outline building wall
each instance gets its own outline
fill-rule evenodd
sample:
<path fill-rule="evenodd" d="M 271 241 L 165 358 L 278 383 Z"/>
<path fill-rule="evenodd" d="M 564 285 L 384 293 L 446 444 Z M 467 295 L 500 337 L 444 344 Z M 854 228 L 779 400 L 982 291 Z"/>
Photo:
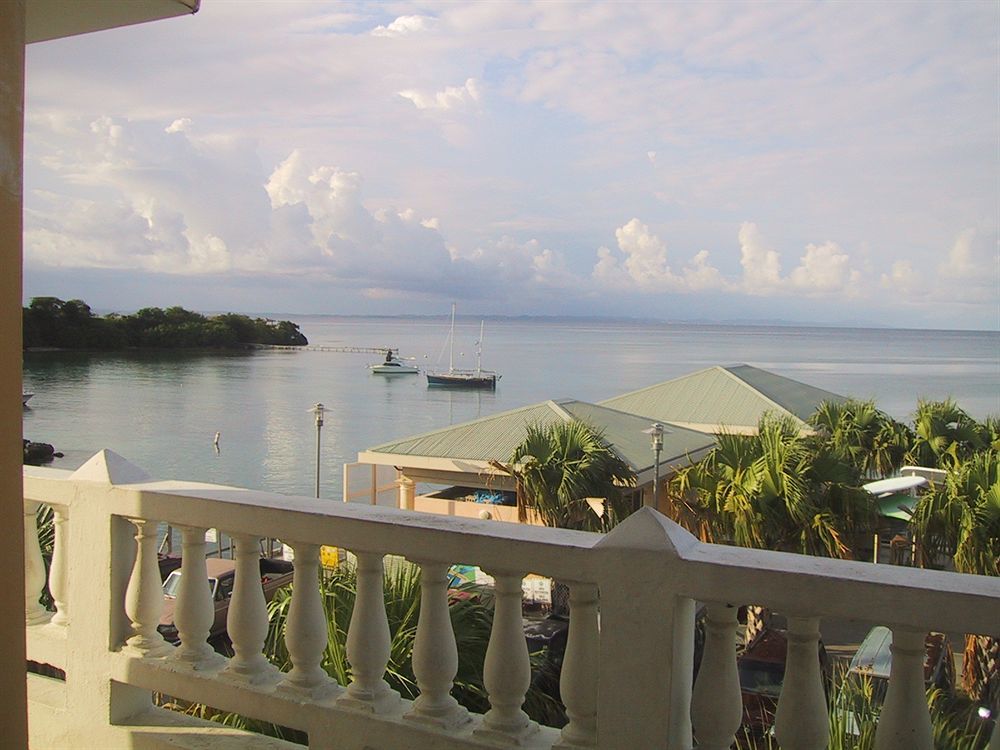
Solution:
<path fill-rule="evenodd" d="M 22 174 L 24 71 L 24 0 L 4 0 L 0 5 L 0 436 L 0 528 L 4 531 L 0 547 L 0 566 L 7 571 L 24 571 L 23 559 L 22 424 L 21 390 L 22 386 L 21 315 L 22 279 Z M 27 748 L 25 658 L 24 578 L 22 574 L 5 576 L 5 592 L 14 610 L 0 620 L 0 691 L 5 708 L 0 713 L 0 737 L 5 748 Z"/>

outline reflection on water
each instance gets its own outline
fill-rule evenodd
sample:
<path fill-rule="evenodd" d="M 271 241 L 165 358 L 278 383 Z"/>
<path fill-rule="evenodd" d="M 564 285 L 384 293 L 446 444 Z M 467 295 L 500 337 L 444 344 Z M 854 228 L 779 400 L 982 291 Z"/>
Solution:
<path fill-rule="evenodd" d="M 159 478 L 187 478 L 312 496 L 315 473 L 315 425 L 309 409 L 318 401 L 328 408 L 322 435 L 322 496 L 339 499 L 343 463 L 356 460 L 357 452 L 388 441 L 548 399 L 569 398 L 597 401 L 712 365 L 745 362 L 842 394 L 874 399 L 897 419 L 910 416 L 919 397 L 938 399 L 951 396 L 977 417 L 1000 412 L 1000 335 L 995 333 L 618 324 L 500 320 L 490 322 L 483 366 L 503 373 L 496 391 L 427 388 L 424 375 L 385 377 L 367 371 L 373 355 L 303 351 L 272 351 L 233 354 L 145 353 L 126 354 L 26 353 L 24 362 L 25 388 L 37 394 L 24 412 L 25 437 L 51 443 L 66 454 L 62 466 L 75 466 L 102 447 L 111 448 Z M 425 367 L 434 367 L 448 324 L 444 319 L 296 318 L 313 345 L 393 346 Z M 472 343 L 478 335 L 479 320 L 465 319 L 456 325 L 456 340 Z M 213 446 L 215 433 L 221 433 L 219 451 Z"/>

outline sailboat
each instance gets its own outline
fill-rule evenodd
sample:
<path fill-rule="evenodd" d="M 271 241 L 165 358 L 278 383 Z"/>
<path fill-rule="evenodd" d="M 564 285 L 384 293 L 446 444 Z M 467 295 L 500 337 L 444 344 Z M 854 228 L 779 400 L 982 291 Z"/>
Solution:
<path fill-rule="evenodd" d="M 455 369 L 454 364 L 454 337 L 455 317 L 456 305 L 452 303 L 451 326 L 449 337 L 450 352 L 448 370 L 444 372 L 426 372 L 428 386 L 474 388 L 495 389 L 497 381 L 502 377 L 494 371 L 481 369 L 482 344 L 484 335 L 484 322 L 481 322 L 480 338 L 476 343 L 476 370 Z"/>

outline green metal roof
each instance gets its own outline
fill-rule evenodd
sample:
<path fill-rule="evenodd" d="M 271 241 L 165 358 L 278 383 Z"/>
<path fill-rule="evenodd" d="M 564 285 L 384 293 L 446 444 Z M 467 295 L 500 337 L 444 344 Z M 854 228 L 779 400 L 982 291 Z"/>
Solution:
<path fill-rule="evenodd" d="M 369 448 L 367 453 L 480 461 L 498 460 L 505 463 L 525 437 L 528 425 L 546 426 L 557 422 L 578 419 L 602 431 L 605 439 L 621 457 L 638 473 L 651 468 L 654 459 L 649 435 L 642 433 L 655 420 L 603 406 L 572 400 L 548 401 Z M 700 454 L 714 445 L 714 438 L 706 434 L 666 424 L 660 465 L 686 464 L 688 455 Z"/>
<path fill-rule="evenodd" d="M 726 367 L 716 366 L 603 401 L 601 405 L 632 413 L 644 414 L 664 422 L 697 425 L 701 428 L 722 427 L 752 429 L 756 427 L 761 416 L 767 412 L 791 415 L 804 422 L 822 401 L 843 402 L 845 397 L 751 366 L 743 364 Z"/>

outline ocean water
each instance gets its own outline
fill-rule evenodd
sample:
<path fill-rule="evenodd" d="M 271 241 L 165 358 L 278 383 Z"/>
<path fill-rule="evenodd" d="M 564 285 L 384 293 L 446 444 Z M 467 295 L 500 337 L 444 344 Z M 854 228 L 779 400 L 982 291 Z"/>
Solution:
<path fill-rule="evenodd" d="M 321 436 L 321 496 L 340 499 L 343 463 L 355 461 L 359 451 L 381 443 L 548 399 L 569 398 L 597 401 L 716 364 L 748 363 L 841 394 L 875 399 L 880 407 L 901 420 L 910 418 L 919 398 L 954 398 L 975 417 L 1000 413 L 1000 332 L 975 332 L 661 324 L 522 319 L 487 320 L 482 365 L 503 375 L 495 392 L 428 388 L 422 374 L 390 377 L 370 374 L 366 366 L 379 355 L 314 351 L 263 351 L 236 354 L 168 353 L 93 354 L 64 352 L 26 353 L 24 361 L 25 388 L 36 394 L 23 414 L 26 438 L 51 443 L 67 456 L 52 465 L 72 469 L 102 447 L 114 450 L 159 479 L 193 479 L 292 494 L 313 495 L 315 478 L 316 430 L 310 408 L 321 401 L 327 410 Z M 422 367 L 447 366 L 449 320 L 307 316 L 272 316 L 295 320 L 313 345 L 335 347 L 395 347 Z M 480 320 L 459 319 L 455 336 L 455 366 L 474 367 Z M 212 444 L 215 432 L 221 433 L 218 452 Z"/>

